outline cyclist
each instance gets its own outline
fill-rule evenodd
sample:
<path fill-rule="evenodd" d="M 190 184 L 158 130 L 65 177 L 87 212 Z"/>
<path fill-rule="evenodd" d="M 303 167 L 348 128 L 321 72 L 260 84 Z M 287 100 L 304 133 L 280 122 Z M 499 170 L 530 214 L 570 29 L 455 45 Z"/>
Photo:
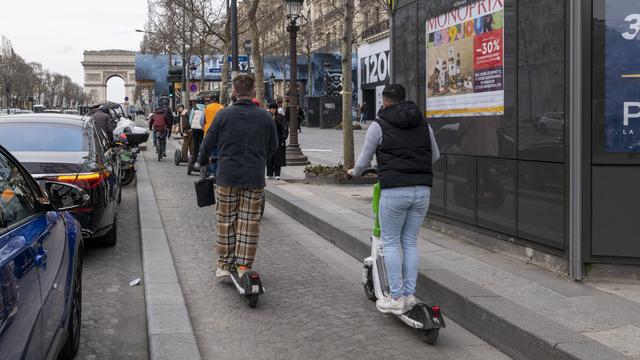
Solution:
<path fill-rule="evenodd" d="M 162 141 L 158 142 L 159 138 L 166 137 L 166 132 L 168 128 L 169 124 L 167 120 L 165 115 L 165 111 L 161 108 L 157 108 L 154 113 L 151 117 L 149 123 L 149 129 L 153 131 L 153 141 L 156 146 L 162 146 L 164 147 L 158 150 L 161 152 L 163 157 L 166 157 L 166 141 Z"/>

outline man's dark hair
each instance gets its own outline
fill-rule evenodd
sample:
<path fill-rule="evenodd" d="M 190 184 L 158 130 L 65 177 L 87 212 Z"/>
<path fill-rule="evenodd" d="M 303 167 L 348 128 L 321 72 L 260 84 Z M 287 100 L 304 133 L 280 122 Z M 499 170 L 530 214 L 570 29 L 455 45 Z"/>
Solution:
<path fill-rule="evenodd" d="M 247 75 L 239 75 L 233 79 L 233 86 L 235 90 L 236 95 L 240 97 L 247 97 L 251 96 L 255 88 L 255 80 L 253 76 Z"/>
<path fill-rule="evenodd" d="M 406 93 L 405 89 L 402 85 L 398 84 L 387 84 L 382 92 L 382 96 L 394 102 L 400 102 L 406 100 Z"/>
<path fill-rule="evenodd" d="M 182 104 L 180 104 L 176 107 L 179 108 L 184 108 L 184 105 Z"/>

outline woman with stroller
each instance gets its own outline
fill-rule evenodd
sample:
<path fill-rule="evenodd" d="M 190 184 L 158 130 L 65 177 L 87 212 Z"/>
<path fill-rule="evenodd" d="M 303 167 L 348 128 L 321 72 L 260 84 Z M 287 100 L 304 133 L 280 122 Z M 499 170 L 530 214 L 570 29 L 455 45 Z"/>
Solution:
<path fill-rule="evenodd" d="M 270 104 L 268 109 L 272 116 L 272 118 L 276 125 L 278 141 L 278 150 L 272 157 L 267 160 L 267 178 L 272 179 L 280 180 L 281 171 L 281 167 L 286 166 L 286 141 L 289 131 L 285 117 L 278 112 L 278 104 L 273 103 Z"/>

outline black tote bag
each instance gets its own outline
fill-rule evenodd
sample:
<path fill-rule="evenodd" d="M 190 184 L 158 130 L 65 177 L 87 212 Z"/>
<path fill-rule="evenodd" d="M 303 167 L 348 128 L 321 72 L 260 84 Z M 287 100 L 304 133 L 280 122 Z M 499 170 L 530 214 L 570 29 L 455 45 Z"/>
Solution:
<path fill-rule="evenodd" d="M 207 177 L 200 179 L 195 182 L 195 188 L 197 200 L 197 205 L 200 207 L 205 207 L 210 206 L 215 204 L 215 187 L 214 189 L 215 182 L 214 178 Z"/>

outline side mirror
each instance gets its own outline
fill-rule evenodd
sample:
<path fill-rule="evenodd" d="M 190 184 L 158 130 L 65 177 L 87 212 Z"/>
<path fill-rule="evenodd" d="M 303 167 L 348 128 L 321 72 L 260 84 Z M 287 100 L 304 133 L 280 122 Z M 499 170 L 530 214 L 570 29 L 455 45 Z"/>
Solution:
<path fill-rule="evenodd" d="M 45 188 L 48 195 L 51 206 L 58 211 L 62 211 L 74 209 L 85 205 L 90 201 L 90 196 L 82 189 L 74 185 L 57 182 L 45 182 Z"/>

